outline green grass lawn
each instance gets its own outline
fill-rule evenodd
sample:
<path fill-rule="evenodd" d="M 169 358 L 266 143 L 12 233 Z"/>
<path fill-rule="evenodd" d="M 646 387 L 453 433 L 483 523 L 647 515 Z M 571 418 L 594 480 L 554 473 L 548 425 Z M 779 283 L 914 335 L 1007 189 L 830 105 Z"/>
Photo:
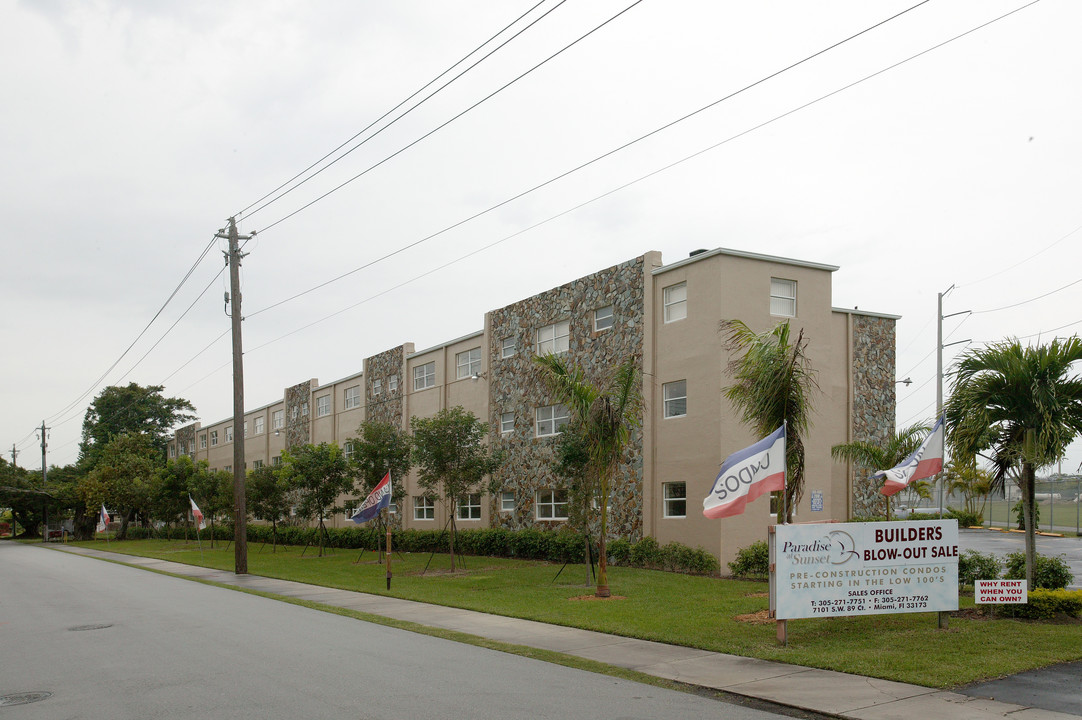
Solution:
<path fill-rule="evenodd" d="M 951 617 L 949 631 L 938 631 L 935 613 L 922 613 L 789 621 L 787 647 L 778 647 L 774 622 L 758 624 L 735 619 L 768 609 L 765 584 L 609 566 L 609 580 L 614 599 L 593 600 L 584 565 L 568 565 L 558 577 L 559 564 L 496 558 L 466 557 L 467 570 L 449 573 L 447 556 L 436 554 L 427 573 L 422 576 L 429 554 L 394 555 L 392 591 L 386 591 L 385 569 L 372 551 L 335 550 L 333 555 L 317 558 L 312 548 L 278 548 L 276 554 L 255 544 L 249 546 L 249 572 L 253 574 L 481 611 L 715 651 L 834 670 L 935 687 L 948 687 L 1082 658 L 1082 624 Z M 200 548 L 192 541 L 144 541 L 75 543 L 81 546 L 227 570 L 234 569 L 233 547 Z M 971 595 L 961 599 L 962 610 L 973 607 Z"/>

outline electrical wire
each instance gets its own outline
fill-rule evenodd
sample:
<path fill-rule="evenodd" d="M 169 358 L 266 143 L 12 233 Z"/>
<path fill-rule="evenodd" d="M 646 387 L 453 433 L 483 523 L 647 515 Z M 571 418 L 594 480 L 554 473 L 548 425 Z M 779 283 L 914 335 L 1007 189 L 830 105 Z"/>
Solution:
<path fill-rule="evenodd" d="M 504 47 L 564 4 L 568 0 L 562 0 L 537 18 L 426 97 L 371 135 L 317 171 L 247 214 L 247 219 L 264 209 L 325 171 L 371 140 L 442 91 Z M 238 215 L 245 213 L 254 206 L 259 204 L 295 181 L 362 135 L 429 87 L 527 16 L 545 1 L 542 0 L 469 53 L 350 138 L 290 179 L 243 209 Z"/>
<path fill-rule="evenodd" d="M 970 311 L 975 315 L 985 314 L 997 312 L 1022 306 L 1050 296 L 1067 289 L 1082 282 L 1082 278 L 1077 279 L 1067 285 L 1033 298 L 1006 306 L 991 309 L 975 311 Z"/>

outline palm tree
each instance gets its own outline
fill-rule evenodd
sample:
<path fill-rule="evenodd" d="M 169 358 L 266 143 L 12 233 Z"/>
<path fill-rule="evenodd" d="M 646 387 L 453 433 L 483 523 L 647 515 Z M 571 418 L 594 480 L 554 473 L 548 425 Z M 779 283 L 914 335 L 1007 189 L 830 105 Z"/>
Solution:
<path fill-rule="evenodd" d="M 807 433 L 811 408 L 810 393 L 819 388 L 805 351 L 806 343 L 801 329 L 795 343 L 790 343 L 790 327 L 787 321 L 764 333 L 756 334 L 738 319 L 721 321 L 719 331 L 726 334 L 726 350 L 741 354 L 729 363 L 728 370 L 736 383 L 725 389 L 725 395 L 741 413 L 741 420 L 751 427 L 758 437 L 764 437 L 777 430 L 783 423 L 787 424 L 786 439 L 787 471 L 783 505 L 778 511 L 777 520 L 779 524 L 791 521 L 793 509 L 803 496 L 805 457 L 803 438 Z"/>
<path fill-rule="evenodd" d="M 592 384 L 581 369 L 567 363 L 561 356 L 549 355 L 535 357 L 535 362 L 542 368 L 548 385 L 555 398 L 567 407 L 588 448 L 590 470 L 597 478 L 600 519 L 599 562 L 596 597 L 608 597 L 610 593 L 607 578 L 606 536 L 608 507 L 611 481 L 630 438 L 632 430 L 640 424 L 642 396 L 637 357 L 632 355 L 626 358 L 616 369 L 606 385 L 602 387 Z"/>
<path fill-rule="evenodd" d="M 1026 537 L 1026 577 L 1028 585 L 1032 587 L 1035 550 L 1033 513 L 1036 469 L 1061 457 L 1068 444 L 1082 432 L 1082 376 L 1070 374 L 1074 364 L 1082 360 L 1082 341 L 1076 336 L 1035 347 L 1024 347 L 1015 339 L 968 351 L 957 365 L 951 395 L 945 407 L 949 441 L 957 456 L 971 457 L 982 451 L 991 450 L 996 485 L 999 489 L 1010 471 L 1020 469 L 1019 479 L 1022 490 Z"/>
<path fill-rule="evenodd" d="M 929 426 L 922 424 L 914 424 L 890 435 L 885 442 L 880 444 L 863 441 L 856 441 L 836 445 L 831 448 L 831 455 L 835 460 L 851 462 L 859 468 L 872 472 L 892 468 L 901 463 L 916 449 L 931 430 Z M 890 499 L 885 497 L 888 520 L 890 515 Z"/>

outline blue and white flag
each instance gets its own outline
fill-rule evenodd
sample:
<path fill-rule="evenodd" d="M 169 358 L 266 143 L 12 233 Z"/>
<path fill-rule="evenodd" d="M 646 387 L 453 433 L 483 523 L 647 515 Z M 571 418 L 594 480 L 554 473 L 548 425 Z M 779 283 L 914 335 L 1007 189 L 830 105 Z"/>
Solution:
<path fill-rule="evenodd" d="M 731 454 L 723 463 L 709 495 L 703 500 L 703 516 L 714 519 L 742 514 L 748 503 L 769 492 L 784 490 L 786 475 L 786 433 L 784 424 L 777 431 L 749 447 Z"/>
<path fill-rule="evenodd" d="M 364 501 L 357 512 L 350 519 L 354 522 L 360 524 L 368 521 L 376 517 L 382 509 L 390 507 L 391 501 L 391 480 L 389 470 L 381 481 L 374 488 Z"/>

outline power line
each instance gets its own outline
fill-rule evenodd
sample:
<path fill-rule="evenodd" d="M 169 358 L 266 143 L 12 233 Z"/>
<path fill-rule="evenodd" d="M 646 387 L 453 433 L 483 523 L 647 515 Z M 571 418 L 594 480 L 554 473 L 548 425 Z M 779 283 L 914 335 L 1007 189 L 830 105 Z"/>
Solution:
<path fill-rule="evenodd" d="M 384 119 L 407 103 L 512 27 L 545 2 L 542 0 L 536 4 L 473 50 L 468 53 L 434 78 L 348 139 L 300 172 L 240 211 L 238 216 L 270 197 L 295 181 L 362 135 Z M 429 95 L 345 153 L 303 180 L 251 212 L 247 217 L 254 215 L 326 170 L 403 118 L 474 68 L 566 2 L 561 0 L 557 4 Z"/>
<path fill-rule="evenodd" d="M 1023 260 L 1013 264 L 993 274 L 967 284 L 957 286 L 960 288 L 967 288 L 974 285 L 982 283 L 1017 268 L 1044 253 L 1072 236 L 1082 230 L 1082 226 L 1079 226 L 1044 248 Z"/>
<path fill-rule="evenodd" d="M 1062 291 L 1082 282 L 1082 277 L 1062 287 L 1033 298 L 1006 306 L 991 309 L 976 311 L 972 311 L 972 314 L 986 314 L 1014 308 L 1045 298 Z"/>

